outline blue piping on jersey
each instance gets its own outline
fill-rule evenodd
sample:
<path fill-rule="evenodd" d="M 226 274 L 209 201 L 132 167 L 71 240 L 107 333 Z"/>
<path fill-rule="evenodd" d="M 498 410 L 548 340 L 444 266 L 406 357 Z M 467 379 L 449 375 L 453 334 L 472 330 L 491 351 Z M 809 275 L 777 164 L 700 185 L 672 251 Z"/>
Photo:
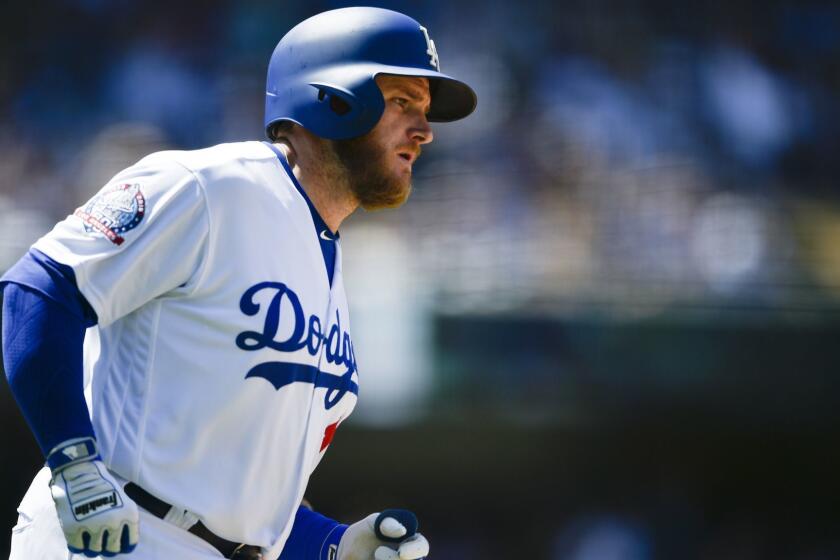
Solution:
<path fill-rule="evenodd" d="M 330 286 L 332 283 L 334 274 L 336 255 L 336 248 L 334 242 L 341 238 L 339 232 L 332 232 L 325 222 L 296 178 L 291 169 L 284 153 L 271 143 L 264 141 L 262 142 L 267 146 L 276 154 L 277 158 L 296 188 L 306 202 L 311 214 L 315 227 L 315 234 L 319 242 L 327 271 Z"/>

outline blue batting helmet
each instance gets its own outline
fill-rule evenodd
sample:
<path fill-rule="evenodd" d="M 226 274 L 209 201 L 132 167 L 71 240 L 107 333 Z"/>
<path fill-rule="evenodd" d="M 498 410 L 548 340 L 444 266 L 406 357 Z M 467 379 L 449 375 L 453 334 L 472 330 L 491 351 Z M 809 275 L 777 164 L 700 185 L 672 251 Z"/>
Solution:
<path fill-rule="evenodd" d="M 371 130 L 379 120 L 384 110 L 384 100 L 374 78 L 381 74 L 429 78 L 431 107 L 427 117 L 430 122 L 449 122 L 466 117 L 474 110 L 477 101 L 474 91 L 466 84 L 441 73 L 436 48 L 426 29 L 410 17 L 390 10 L 367 7 L 351 7 L 324 12 L 303 21 L 288 32 L 277 45 L 269 62 L 266 92 L 265 128 L 270 139 L 272 124 L 290 120 L 324 139 L 344 139 L 360 136 Z"/>

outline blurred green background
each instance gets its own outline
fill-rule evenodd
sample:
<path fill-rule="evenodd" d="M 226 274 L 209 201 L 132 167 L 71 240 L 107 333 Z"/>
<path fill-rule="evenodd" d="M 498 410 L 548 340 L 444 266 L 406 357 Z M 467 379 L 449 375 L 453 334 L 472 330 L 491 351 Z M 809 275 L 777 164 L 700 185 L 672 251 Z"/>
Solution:
<path fill-rule="evenodd" d="M 345 273 L 362 382 L 358 411 L 342 427 L 309 487 L 316 509 L 347 522 L 388 505 L 414 508 L 436 559 L 534 558 L 580 560 L 840 558 L 840 451 L 840 189 L 840 5 L 828 2 L 711 2 L 695 5 L 659 1 L 374 2 L 412 15 L 427 27 L 438 48 L 443 69 L 475 86 L 480 106 L 467 121 L 435 127 L 435 138 L 415 167 L 415 193 L 402 210 L 353 216 L 342 228 Z M 298 20 L 348 2 L 49 0 L 7 3 L 0 25 L 0 271 L 10 267 L 40 235 L 99 189 L 112 175 L 151 151 L 261 138 L 264 68 L 276 41 Z M 42 460 L 5 384 L 0 391 L 3 459 L 0 466 L 0 530 L 14 525 L 15 507 Z M 0 557 L 8 553 L 9 532 L 0 541 Z"/>

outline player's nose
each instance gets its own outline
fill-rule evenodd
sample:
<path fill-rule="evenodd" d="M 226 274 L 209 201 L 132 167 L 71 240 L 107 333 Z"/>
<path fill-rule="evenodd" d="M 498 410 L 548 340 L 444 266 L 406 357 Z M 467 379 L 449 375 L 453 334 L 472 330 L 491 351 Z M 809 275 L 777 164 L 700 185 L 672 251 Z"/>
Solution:
<path fill-rule="evenodd" d="M 411 128 L 409 130 L 409 135 L 410 139 L 419 143 L 420 144 L 426 144 L 432 142 L 434 135 L 431 127 L 425 115 L 419 115 L 413 123 Z"/>

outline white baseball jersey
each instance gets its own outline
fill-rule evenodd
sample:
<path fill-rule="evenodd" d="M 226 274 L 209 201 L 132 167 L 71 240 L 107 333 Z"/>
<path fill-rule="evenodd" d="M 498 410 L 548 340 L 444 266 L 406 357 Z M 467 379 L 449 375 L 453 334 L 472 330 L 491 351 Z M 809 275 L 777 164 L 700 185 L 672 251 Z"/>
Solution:
<path fill-rule="evenodd" d="M 355 408 L 358 381 L 341 270 L 341 251 L 337 248 L 334 278 L 330 285 L 314 221 L 303 192 L 271 147 L 259 141 L 221 145 L 197 151 L 171 151 L 152 154 L 116 176 L 92 199 L 36 243 L 33 247 L 74 269 L 79 289 L 98 315 L 98 325 L 86 336 L 85 373 L 89 380 L 88 403 L 104 461 L 117 475 L 135 482 L 155 496 L 197 515 L 210 530 L 229 540 L 268 547 L 272 558 L 282 549 L 310 475 L 321 458 L 337 426 Z"/>

